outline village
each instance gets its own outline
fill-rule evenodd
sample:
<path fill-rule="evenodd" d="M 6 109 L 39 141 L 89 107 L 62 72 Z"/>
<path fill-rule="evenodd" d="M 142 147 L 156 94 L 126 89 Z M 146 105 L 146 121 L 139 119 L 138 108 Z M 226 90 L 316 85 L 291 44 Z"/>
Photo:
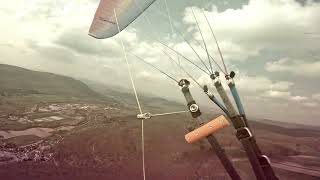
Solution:
<path fill-rule="evenodd" d="M 5 164 L 24 161 L 49 161 L 53 156 L 54 152 L 53 148 L 58 144 L 62 142 L 65 136 L 75 131 L 79 131 L 83 128 L 88 127 L 98 120 L 108 120 L 112 118 L 110 114 L 115 113 L 121 109 L 108 106 L 85 104 L 56 104 L 38 103 L 24 112 L 18 112 L 5 114 L 5 113 L 0 114 L 2 124 L 5 125 L 1 127 L 0 134 L 0 164 Z M 10 125 L 15 124 L 15 129 L 8 129 L 11 127 L 4 124 Z"/>

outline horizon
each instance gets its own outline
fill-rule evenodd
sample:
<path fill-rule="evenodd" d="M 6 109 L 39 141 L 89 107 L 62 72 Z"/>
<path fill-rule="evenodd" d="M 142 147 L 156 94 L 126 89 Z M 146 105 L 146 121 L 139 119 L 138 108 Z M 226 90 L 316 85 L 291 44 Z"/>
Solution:
<path fill-rule="evenodd" d="M 32 70 L 27 68 L 12 65 L 6 64 L 0 64 L 0 66 L 3 65 L 9 66 L 15 68 L 21 68 L 25 70 L 33 71 L 43 73 L 47 73 L 74 79 L 80 81 L 86 85 L 92 90 L 97 93 L 103 96 L 105 96 L 106 95 L 100 93 L 100 92 L 95 90 L 90 84 L 90 82 L 88 85 L 88 81 L 91 81 L 92 83 L 96 83 L 105 87 L 106 88 L 110 88 L 107 90 L 115 90 L 112 88 L 117 88 L 120 92 L 125 93 L 131 94 L 132 95 L 132 99 L 134 99 L 134 95 L 129 86 L 129 88 L 114 86 L 115 87 L 110 87 L 106 84 L 102 84 L 102 83 L 86 79 L 79 79 L 69 76 L 43 71 Z M 289 122 L 283 121 L 276 119 L 271 119 L 260 117 L 251 116 L 249 115 L 248 119 L 250 120 L 257 121 L 268 124 L 271 122 L 280 123 L 284 123 L 290 125 L 299 125 L 311 128 L 312 125 L 312 128 L 320 127 L 320 125 L 316 124 L 305 124 L 297 122 L 293 123 L 294 122 Z M 203 112 L 216 115 L 217 114 L 224 114 L 221 110 L 216 108 L 212 108 L 212 106 L 203 104 L 201 104 L 201 109 Z M 164 100 L 166 100 L 173 103 L 178 103 L 181 105 L 185 105 L 184 101 L 177 101 L 164 98 L 160 96 L 155 96 L 155 94 L 151 94 L 143 93 L 138 97 L 153 98 Z M 270 122 L 264 122 L 266 121 L 264 120 L 268 121 Z M 278 126 L 282 127 L 281 125 Z"/>

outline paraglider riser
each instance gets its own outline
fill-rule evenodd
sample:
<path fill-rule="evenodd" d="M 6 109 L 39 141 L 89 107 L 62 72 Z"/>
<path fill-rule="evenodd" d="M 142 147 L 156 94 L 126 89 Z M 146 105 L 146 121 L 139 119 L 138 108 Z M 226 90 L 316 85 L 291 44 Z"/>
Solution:
<path fill-rule="evenodd" d="M 201 116 L 201 112 L 200 109 L 193 98 L 188 87 L 189 86 L 183 86 L 182 89 L 181 89 L 184 96 L 187 102 L 187 105 L 190 112 L 193 118 L 197 118 L 197 117 Z"/>
<path fill-rule="evenodd" d="M 233 180 L 241 180 L 241 178 L 235 169 L 231 161 L 226 154 L 224 149 L 222 147 L 217 140 L 214 135 L 210 134 L 212 135 L 207 136 L 206 138 L 210 144 L 213 150 L 214 151 L 231 178 Z M 181 80 L 178 85 L 181 86 L 181 90 L 186 100 L 188 108 L 193 118 L 197 118 L 199 119 L 201 125 L 203 123 L 201 119 L 200 120 L 201 113 L 200 109 L 193 98 L 191 94 L 188 85 L 189 87 L 189 81 L 185 80 Z M 197 110 L 196 111 L 191 107 L 193 107 L 197 106 Z"/>

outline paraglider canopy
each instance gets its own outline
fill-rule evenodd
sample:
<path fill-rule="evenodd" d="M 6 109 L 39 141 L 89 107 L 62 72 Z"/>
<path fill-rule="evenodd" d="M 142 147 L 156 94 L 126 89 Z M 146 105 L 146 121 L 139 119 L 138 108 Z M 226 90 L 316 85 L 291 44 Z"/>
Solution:
<path fill-rule="evenodd" d="M 89 31 L 89 35 L 99 39 L 109 38 L 119 33 L 116 21 L 114 14 L 114 9 L 117 14 L 117 18 L 120 30 L 122 30 L 135 20 L 138 16 L 150 6 L 155 0 L 100 0 L 100 3 L 96 12 L 92 23 Z"/>

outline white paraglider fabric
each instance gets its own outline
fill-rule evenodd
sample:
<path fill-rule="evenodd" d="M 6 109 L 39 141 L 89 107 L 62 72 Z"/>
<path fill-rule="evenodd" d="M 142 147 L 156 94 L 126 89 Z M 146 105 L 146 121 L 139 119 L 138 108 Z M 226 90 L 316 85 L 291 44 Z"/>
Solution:
<path fill-rule="evenodd" d="M 96 12 L 92 23 L 89 31 L 89 35 L 99 39 L 109 38 L 119 33 L 118 29 L 114 15 L 114 10 L 116 11 L 120 30 L 122 31 L 125 28 L 131 23 L 144 11 L 156 0 L 100 0 L 100 3 Z"/>

